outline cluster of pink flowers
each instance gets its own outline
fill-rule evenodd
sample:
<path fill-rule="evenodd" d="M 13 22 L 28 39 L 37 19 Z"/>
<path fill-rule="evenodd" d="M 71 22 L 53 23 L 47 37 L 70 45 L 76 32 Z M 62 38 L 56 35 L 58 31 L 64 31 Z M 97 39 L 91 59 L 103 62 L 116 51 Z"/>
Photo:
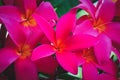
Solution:
<path fill-rule="evenodd" d="M 64 70 L 73 74 L 78 74 L 78 67 L 82 67 L 82 72 L 83 80 L 117 80 L 118 67 L 115 62 L 111 57 L 111 53 L 114 52 L 120 62 L 120 21 L 114 17 L 120 17 L 120 8 L 117 7 L 120 0 L 99 0 L 95 6 L 90 0 L 79 0 L 80 2 L 78 5 L 72 8 L 65 14 L 62 17 L 58 18 L 57 14 L 54 9 L 50 2 L 43 1 L 37 7 L 36 0 L 5 0 L 6 6 L 0 6 L 0 22 L 3 26 L 0 28 L 5 27 L 8 33 L 7 38 L 5 34 L 5 41 L 6 42 L 0 44 L 4 44 L 2 48 L 0 48 L 0 74 L 6 69 L 14 62 L 15 76 L 16 74 L 16 80 L 38 80 L 38 72 L 42 72 L 47 74 L 54 75 L 59 64 Z M 77 13 L 79 9 L 85 10 L 87 14 L 85 14 L 79 17 L 76 17 Z M 0 38 L 4 39 L 2 36 Z"/>

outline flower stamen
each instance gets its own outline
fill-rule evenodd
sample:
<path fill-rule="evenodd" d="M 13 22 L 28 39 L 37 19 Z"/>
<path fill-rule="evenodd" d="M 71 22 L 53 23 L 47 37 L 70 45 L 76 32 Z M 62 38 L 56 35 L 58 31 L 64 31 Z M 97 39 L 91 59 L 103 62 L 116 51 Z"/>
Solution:
<path fill-rule="evenodd" d="M 25 58 L 30 56 L 31 54 L 31 50 L 29 46 L 28 45 L 24 45 L 22 48 L 18 48 L 17 52 L 18 56 L 19 54 L 21 58 Z"/>

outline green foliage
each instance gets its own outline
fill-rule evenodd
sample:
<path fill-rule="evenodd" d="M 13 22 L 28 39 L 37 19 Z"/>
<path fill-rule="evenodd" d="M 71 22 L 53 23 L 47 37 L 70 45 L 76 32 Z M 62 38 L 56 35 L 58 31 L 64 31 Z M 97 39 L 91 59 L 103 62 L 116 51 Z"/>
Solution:
<path fill-rule="evenodd" d="M 73 74 L 68 72 L 69 73 L 63 73 L 58 75 L 57 77 L 58 79 L 67 80 L 81 80 L 82 78 L 82 68 L 80 66 L 78 69 L 78 74 L 76 75 Z"/>
<path fill-rule="evenodd" d="M 84 15 L 88 15 L 89 14 L 85 11 L 84 10 L 80 10 L 77 14 L 77 18 L 78 18 Z"/>
<path fill-rule="evenodd" d="M 48 79 L 49 77 L 49 75 L 43 73 L 39 73 L 39 77 L 43 79 Z"/>
<path fill-rule="evenodd" d="M 72 75 L 74 74 L 68 73 L 68 74 L 77 78 L 82 79 L 82 67 L 79 67 L 78 70 L 78 74 L 76 75 Z"/>
<path fill-rule="evenodd" d="M 3 5 L 2 0 L 0 0 L 0 6 Z"/>
<path fill-rule="evenodd" d="M 50 1 L 54 7 L 59 17 L 61 16 L 70 10 L 70 8 L 71 8 L 77 5 L 78 4 L 79 4 L 78 0 L 47 0 L 45 1 Z"/>
<path fill-rule="evenodd" d="M 65 74 L 60 74 L 58 77 L 58 79 L 67 80 L 80 80 L 80 78 L 78 78 L 67 73 L 63 73 Z"/>
<path fill-rule="evenodd" d="M 117 57 L 115 53 L 113 52 L 112 51 L 110 57 L 114 60 L 112 61 L 117 61 Z"/>

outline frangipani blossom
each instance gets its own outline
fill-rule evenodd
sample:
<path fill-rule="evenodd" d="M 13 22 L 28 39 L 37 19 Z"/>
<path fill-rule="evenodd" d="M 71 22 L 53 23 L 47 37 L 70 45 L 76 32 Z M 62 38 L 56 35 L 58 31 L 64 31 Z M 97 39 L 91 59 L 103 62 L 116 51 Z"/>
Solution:
<path fill-rule="evenodd" d="M 32 54 L 33 48 L 34 50 L 35 44 L 38 42 L 34 42 L 37 40 L 33 40 L 36 38 L 31 38 L 26 36 L 24 32 L 20 27 L 21 27 L 18 22 L 17 23 L 14 19 L 11 21 L 14 21 L 14 25 L 15 25 L 17 26 L 12 26 L 10 22 L 6 22 L 8 23 L 3 22 L 6 24 L 6 26 L 10 26 L 10 28 L 8 28 L 9 32 L 9 35 L 6 41 L 5 47 L 0 49 L 0 73 L 1 73 L 10 65 L 14 62 L 15 63 L 14 65 L 16 76 L 16 80 L 38 80 L 38 71 L 34 62 L 32 62 L 30 58 Z M 52 65 L 53 69 L 57 67 L 56 63 L 54 59 L 55 58 L 51 59 L 52 57 L 50 58 L 46 58 L 46 61 L 49 60 L 48 64 L 49 65 L 50 63 L 49 62 L 54 62 L 55 65 Z M 45 68 L 43 68 L 43 65 L 40 66 L 40 65 L 38 65 L 40 70 L 41 70 L 42 67 L 43 71 L 41 72 L 44 72 Z M 47 71 L 50 72 L 52 72 L 52 70 Z M 21 35 L 22 37 L 22 38 L 20 37 Z M 43 63 L 41 61 L 41 64 Z M 41 60 L 43 61 L 45 60 Z M 17 44 L 19 45 L 16 45 Z M 36 63 L 37 64 L 39 63 Z"/>
<path fill-rule="evenodd" d="M 67 13 L 61 17 L 56 26 L 56 31 L 52 28 L 50 26 L 46 20 L 45 20 L 41 17 L 39 17 L 38 23 L 42 22 L 42 24 L 39 24 L 39 25 L 51 43 L 49 44 L 43 44 L 38 47 L 35 50 L 34 48 L 33 54 L 31 59 L 34 61 L 35 60 L 55 54 L 55 56 L 58 62 L 65 70 L 70 72 L 74 74 L 77 74 L 77 70 L 78 66 L 76 59 L 75 53 L 74 53 L 71 51 L 76 49 L 89 47 L 95 44 L 96 43 L 96 39 L 94 37 L 87 35 L 75 35 L 73 34 L 72 36 L 72 31 L 75 26 L 76 20 L 76 9 L 73 9 L 71 10 Z"/>
<path fill-rule="evenodd" d="M 108 56 L 112 50 L 112 42 L 114 41 L 118 43 L 120 43 L 120 23 L 118 22 L 114 22 L 112 21 L 115 14 L 115 4 L 117 0 L 99 0 L 97 6 L 94 6 L 91 1 L 87 0 L 80 0 L 82 3 L 76 7 L 78 7 L 81 8 L 89 13 L 88 14 L 84 19 L 84 22 L 81 23 L 77 25 L 77 27 L 75 31 L 75 34 L 78 34 L 80 29 L 84 30 L 82 32 L 86 34 L 89 34 L 95 36 L 101 36 L 99 41 L 103 43 L 101 44 L 100 42 L 98 46 L 100 45 L 102 47 L 96 47 L 96 55 L 100 55 L 99 56 L 98 59 L 100 63 L 101 60 L 105 60 L 106 59 L 101 56 L 105 55 L 107 59 L 107 56 L 109 60 L 110 56 Z M 106 49 L 104 50 L 100 49 L 103 47 Z M 104 42 L 100 41 L 102 40 L 106 41 Z M 102 55 L 99 54 L 102 53 L 104 54 Z M 116 47 L 118 46 L 113 46 Z M 80 18 L 79 20 L 81 20 Z M 106 40 L 105 38 L 106 36 Z M 118 56 L 120 56 L 119 54 Z M 109 8 L 111 9 L 108 9 Z M 106 44 L 103 44 L 104 43 Z M 105 46 L 107 47 L 104 47 Z"/>
<path fill-rule="evenodd" d="M 12 26 L 10 22 L 6 23 L 6 26 L 10 26 L 9 31 L 10 31 L 10 35 L 15 42 L 17 44 L 14 44 L 14 43 L 9 36 L 8 36 L 5 47 L 1 49 L 0 50 L 0 73 L 2 73 L 8 66 L 14 62 L 15 62 L 15 68 L 16 76 L 16 80 L 38 80 L 37 72 L 36 68 L 34 64 L 30 59 L 29 57 L 31 56 L 31 52 L 33 47 L 33 44 L 35 43 L 28 41 L 28 39 L 23 31 L 20 27 L 18 23 L 13 20 L 15 25 L 17 26 Z M 21 40 L 19 36 L 22 36 L 22 38 Z M 25 72 L 27 74 L 22 74 Z M 17 46 L 15 45 L 18 44 Z"/>
<path fill-rule="evenodd" d="M 0 19 L 4 22 L 9 22 L 9 18 L 10 20 L 11 18 L 16 20 L 20 25 L 21 23 L 21 27 L 28 36 L 31 35 L 33 36 L 33 38 L 38 38 L 39 41 L 39 39 L 42 35 L 42 32 L 38 25 L 36 21 L 37 21 L 37 18 L 34 18 L 34 15 L 41 16 L 44 18 L 50 23 L 51 27 L 53 27 L 56 23 L 56 22 L 58 19 L 57 15 L 54 10 L 54 9 L 50 3 L 48 2 L 41 2 L 41 3 L 37 8 L 36 0 L 16 0 L 15 2 L 15 6 L 9 5 L 4 6 L 0 6 Z M 14 21 L 10 21 L 12 23 L 10 24 L 14 26 Z M 10 26 L 5 26 L 8 27 Z M 34 39 L 36 40 L 38 39 Z M 9 30 L 8 31 L 9 33 Z"/>
<path fill-rule="evenodd" d="M 38 80 L 37 71 L 45 73 L 44 72 L 49 74 L 52 73 L 51 76 L 55 71 L 56 67 L 58 66 L 56 61 L 52 56 L 50 57 L 45 58 L 45 61 L 43 58 L 42 60 L 40 59 L 35 62 L 32 62 L 30 59 L 31 54 L 32 56 L 32 51 L 33 49 L 37 44 L 40 37 L 44 37 L 40 35 L 42 34 L 41 30 L 37 24 L 36 20 L 38 19 L 33 18 L 33 15 L 35 15 L 43 17 L 48 21 L 51 27 L 53 27 L 56 23 L 54 22 L 58 20 L 58 19 L 57 15 L 54 10 L 52 6 L 49 2 L 42 2 L 37 8 L 36 0 L 16 0 L 15 6 L 8 6 L 10 5 L 4 6 L 0 6 L 0 18 L 2 22 L 5 26 L 11 39 L 13 39 L 9 42 L 9 46 L 11 47 L 7 47 L 5 44 L 5 48 L 1 49 L 0 52 L 0 57 L 3 57 L 2 60 L 0 62 L 1 63 L 0 68 L 0 73 L 4 71 L 11 63 L 15 62 L 16 79 L 19 80 Z M 51 70 L 46 71 L 45 68 L 47 68 L 46 66 L 53 62 L 54 62 L 54 65 L 48 67 L 53 69 Z M 28 71 L 25 72 L 27 74 L 22 74 L 24 73 L 24 68 L 26 67 Z M 46 65 L 42 62 L 50 60 L 49 61 Z M 14 45 L 13 44 L 15 45 L 14 48 L 10 48 Z M 11 42 L 13 42 L 14 43 L 10 45 Z M 42 61 L 41 63 L 37 63 L 41 61 Z M 37 66 L 38 69 L 36 69 L 36 67 Z M 10 50 L 10 55 L 9 53 Z M 28 63 L 29 65 L 26 64 Z M 33 64 L 36 64 L 36 66 L 35 65 Z M 31 37 L 32 35 L 32 39 Z M 20 52 L 19 50 L 20 48 Z M 6 56 L 4 57 L 2 56 Z M 30 76 L 31 74 L 31 78 Z M 13 11 L 10 11 L 11 10 Z M 44 65 L 44 68 L 43 67 Z"/>
<path fill-rule="evenodd" d="M 108 37 L 104 35 L 100 35 L 98 38 L 99 42 L 97 43 L 98 44 L 91 47 L 85 49 L 79 50 L 78 50 L 77 54 L 79 65 L 82 66 L 82 71 L 83 79 L 86 80 L 104 80 L 108 79 L 113 80 L 117 80 L 117 68 L 115 63 L 111 60 L 110 60 L 109 56 L 110 58 L 111 48 L 112 50 L 111 45 L 111 41 Z M 103 71 L 102 72 L 102 73 L 99 72 Z M 107 53 L 109 54 L 106 54 Z"/>
<path fill-rule="evenodd" d="M 94 49 L 93 47 L 89 48 L 88 50 L 88 48 L 81 50 L 77 51 L 78 60 L 79 64 L 82 68 L 82 72 L 83 78 L 85 80 L 117 80 L 117 75 L 116 77 L 117 69 L 117 68 L 114 62 L 111 60 L 110 59 L 107 61 L 102 62 L 102 65 L 98 63 L 97 57 L 95 56 Z"/>
<path fill-rule="evenodd" d="M 20 52 L 18 47 L 12 47 L 14 48 L 10 47 L 7 47 L 6 45 L 6 47 L 1 49 L 0 52 L 1 53 L 0 56 L 0 73 L 4 71 L 8 66 L 14 62 L 15 62 L 15 66 L 16 80 L 22 80 L 20 79 L 25 80 L 38 80 L 37 77 L 38 79 L 37 72 L 36 68 L 34 64 L 35 63 L 31 63 L 33 62 L 28 58 L 25 58 L 29 56 L 30 56 L 30 52 L 29 51 L 31 51 L 27 49 L 29 49 L 29 46 L 21 47 L 22 48 L 25 50 L 26 50 L 28 51 L 21 52 Z M 13 44 L 11 45 L 13 46 Z"/>

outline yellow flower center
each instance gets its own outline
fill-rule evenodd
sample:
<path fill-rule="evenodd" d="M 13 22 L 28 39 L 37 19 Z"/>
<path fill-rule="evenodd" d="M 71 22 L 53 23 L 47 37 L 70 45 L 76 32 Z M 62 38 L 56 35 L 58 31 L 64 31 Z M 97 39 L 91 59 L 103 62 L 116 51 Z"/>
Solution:
<path fill-rule="evenodd" d="M 99 20 L 93 22 L 94 29 L 97 30 L 98 30 L 99 33 L 103 32 L 105 30 L 105 26 L 102 20 L 101 19 L 97 19 Z"/>
<path fill-rule="evenodd" d="M 26 27 L 33 27 L 37 25 L 37 24 L 34 18 L 33 17 L 29 17 L 27 18 L 24 16 L 21 17 L 22 21 L 21 24 Z"/>
<path fill-rule="evenodd" d="M 90 61 L 96 62 L 97 61 L 94 54 L 93 48 L 89 48 L 91 49 L 84 49 L 82 52 L 82 56 L 86 61 L 87 62 L 92 62 Z"/>
<path fill-rule="evenodd" d="M 20 58 L 24 58 L 23 59 L 30 56 L 31 54 L 31 49 L 29 45 L 24 45 L 23 47 L 19 48 L 18 47 L 17 54 L 20 55 Z"/>
<path fill-rule="evenodd" d="M 29 10 L 27 10 L 25 15 L 22 15 L 21 18 L 22 21 L 21 22 L 22 25 L 26 27 L 33 27 L 37 25 L 36 20 L 31 16 L 32 14 L 33 13 Z"/>
<path fill-rule="evenodd" d="M 63 51 L 65 46 L 62 44 L 61 43 L 58 39 L 57 44 L 55 44 L 51 43 L 51 44 L 54 49 L 54 50 L 59 52 Z"/>

